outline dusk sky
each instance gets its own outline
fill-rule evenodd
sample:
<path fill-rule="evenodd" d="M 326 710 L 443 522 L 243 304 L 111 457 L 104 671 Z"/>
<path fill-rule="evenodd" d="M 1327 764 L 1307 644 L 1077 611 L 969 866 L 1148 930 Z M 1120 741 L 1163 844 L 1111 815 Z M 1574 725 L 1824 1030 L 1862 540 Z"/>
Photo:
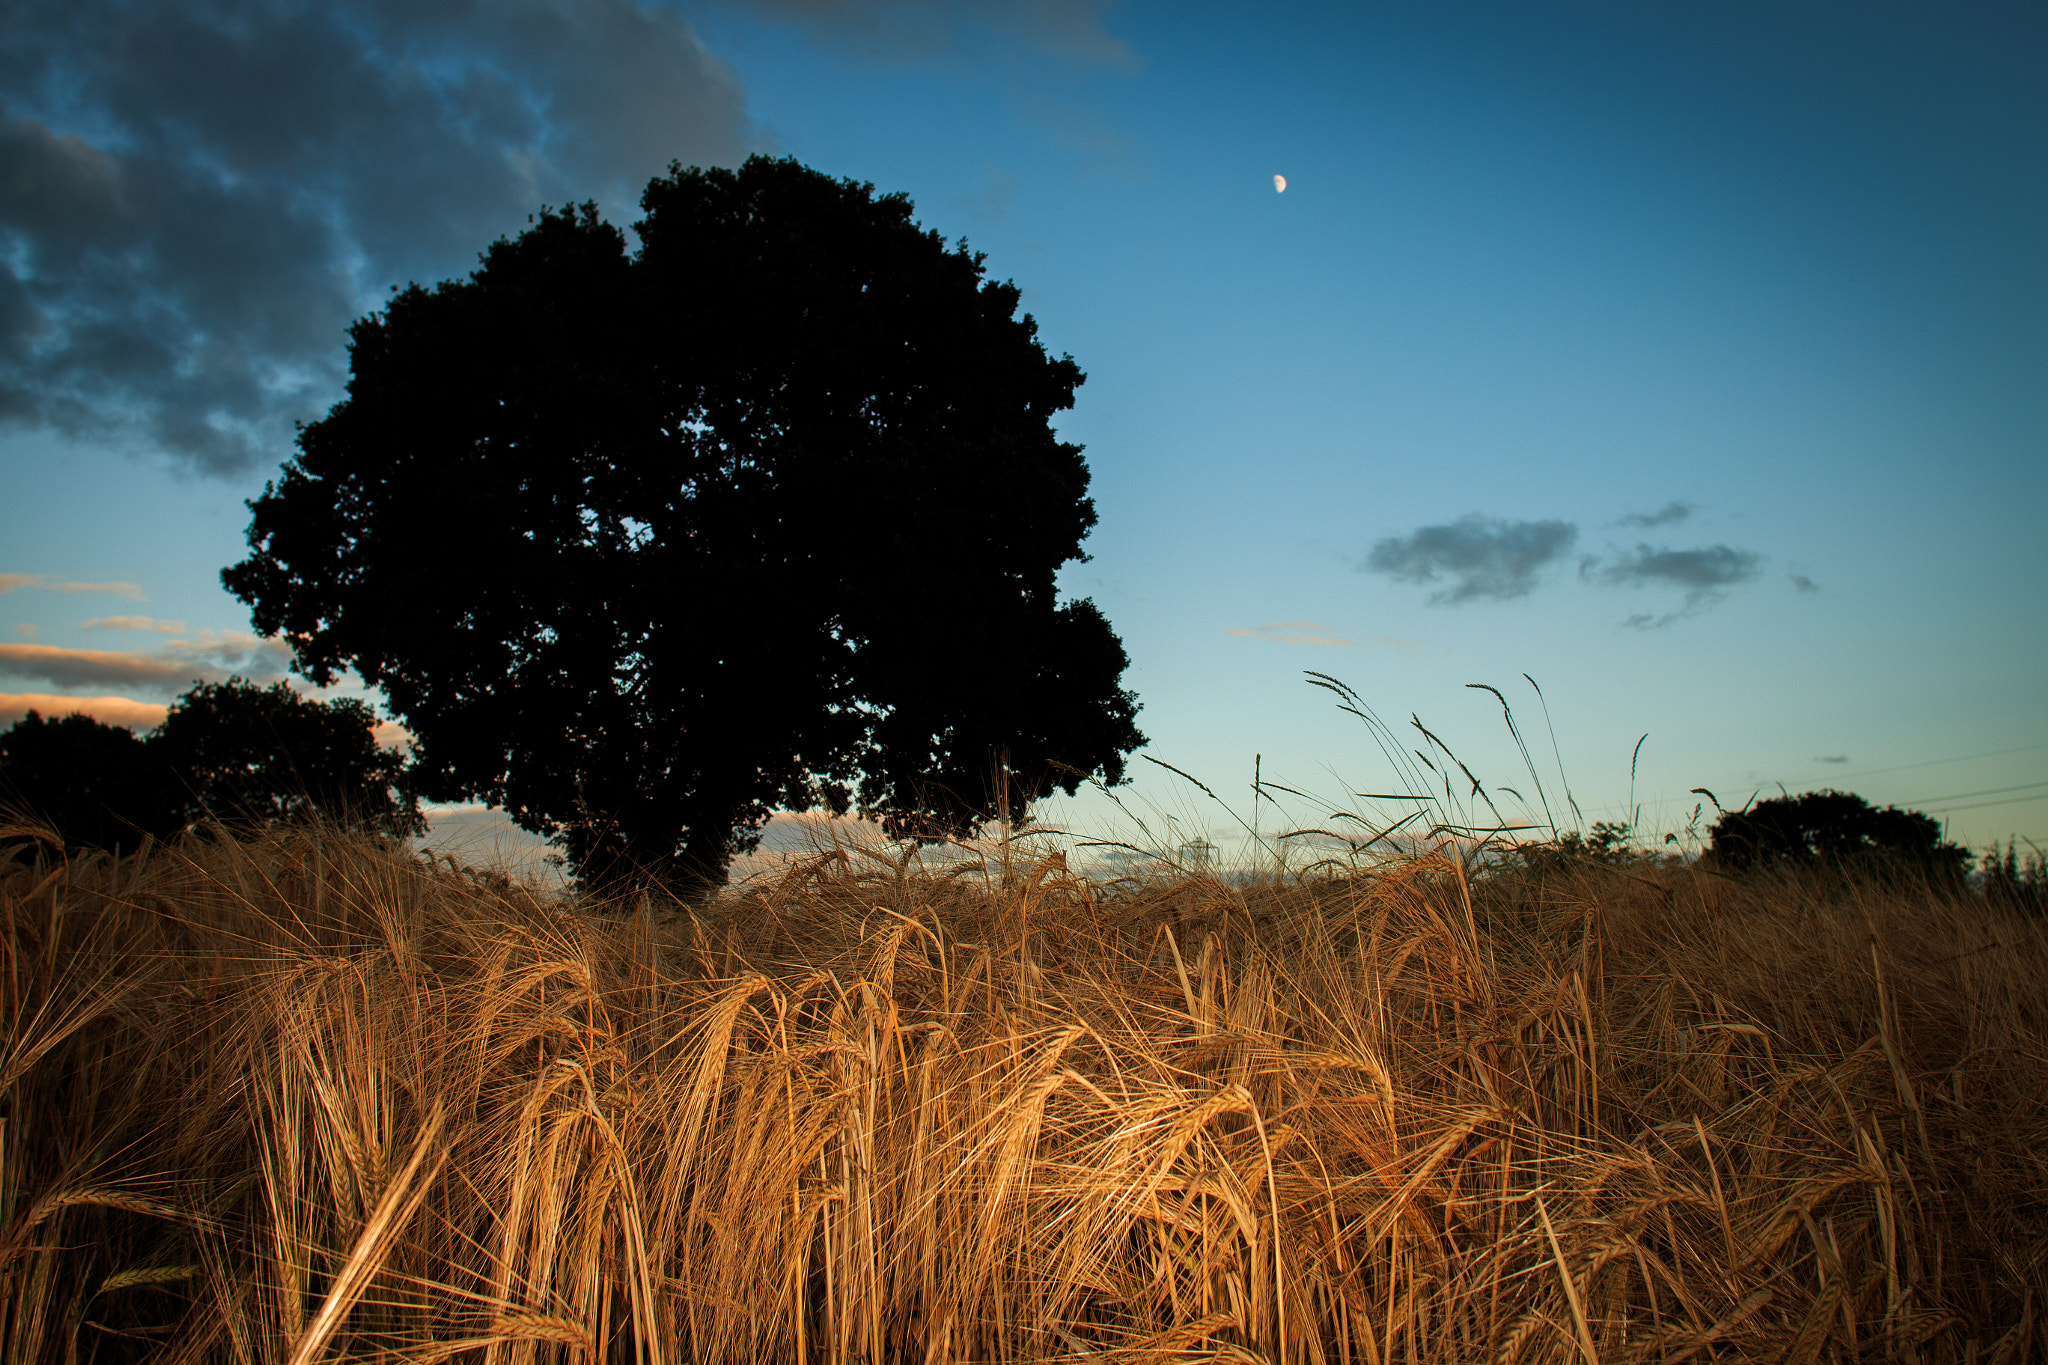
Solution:
<path fill-rule="evenodd" d="M 1414 713 L 1490 785 L 1524 778 L 1488 683 L 1509 699 L 1555 794 L 1559 761 L 1586 819 L 1627 820 L 1631 781 L 1647 832 L 1681 829 L 1705 787 L 1726 803 L 1829 785 L 1931 812 L 1968 844 L 2048 833 L 2048 8 L 2036 3 L 1177 4 L 575 0 L 149 3 L 12 0 L 0 30 L 0 462 L 9 496 L 0 551 L 0 724 L 33 706 L 146 726 L 195 678 L 282 675 L 284 659 L 217 579 L 244 552 L 245 506 L 342 390 L 346 326 L 404 283 L 458 277 L 541 206 L 591 198 L 620 226 L 667 163 L 730 165 L 763 151 L 910 195 L 919 221 L 975 248 L 1088 379 L 1059 430 L 1087 447 L 1100 523 L 1064 586 L 1097 601 L 1127 644 L 1150 755 L 1200 777 L 1244 813 L 1252 770 L 1305 792 L 1304 819 L 1398 780 L 1366 735 L 1303 670 L 1341 677 L 1397 729 Z M 1142 761 L 1129 799 L 1223 841 L 1230 817 Z M 1057 817 L 1116 838 L 1116 810 L 1098 798 L 1063 806 Z"/>

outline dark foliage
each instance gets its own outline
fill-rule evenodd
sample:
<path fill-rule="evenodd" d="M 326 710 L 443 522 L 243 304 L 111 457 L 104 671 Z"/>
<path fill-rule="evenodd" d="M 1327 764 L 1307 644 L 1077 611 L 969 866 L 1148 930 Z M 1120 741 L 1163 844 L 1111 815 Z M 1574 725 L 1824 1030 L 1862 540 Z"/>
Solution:
<path fill-rule="evenodd" d="M 1959 876 L 1968 871 L 1969 850 L 1943 840 L 1940 823 L 1923 813 L 1891 807 L 1875 808 L 1859 796 L 1830 790 L 1763 800 L 1742 811 L 1724 812 L 1712 828 L 1707 856 L 1712 864 L 1738 873 L 1776 865 L 1800 866 L 1857 864 L 1906 867 L 1925 872 Z"/>
<path fill-rule="evenodd" d="M 107 725 L 81 713 L 48 720 L 33 711 L 0 734 L 0 801 L 20 813 L 49 823 L 72 847 L 135 848 L 145 835 L 162 838 L 183 825 L 174 783 L 159 754 L 127 728 Z"/>
<path fill-rule="evenodd" d="M 145 744 L 172 776 L 185 821 L 206 817 L 248 824 L 263 824 L 313 814 L 351 827 L 407 836 L 425 831 L 415 796 L 405 789 L 403 756 L 379 747 L 374 739 L 375 713 L 366 703 L 349 697 L 320 702 L 297 694 L 280 681 L 265 689 L 236 678 L 225 683 L 199 685 L 179 699 Z"/>
<path fill-rule="evenodd" d="M 265 688 L 233 678 L 223 684 L 202 684 L 180 698 L 147 739 L 80 714 L 47 721 L 34 711 L 0 735 L 0 799 L 53 826 L 72 847 L 133 848 L 145 834 L 163 838 L 202 818 L 257 826 L 312 814 L 350 828 L 404 836 L 425 830 L 416 798 L 403 788 L 403 758 L 374 742 L 375 714 L 354 698 L 320 702 L 295 694 L 282 683 Z"/>
<path fill-rule="evenodd" d="M 543 214 L 524 235 L 494 244 L 469 280 L 406 290 L 353 328 L 349 396 L 302 434 L 298 456 L 252 506 L 251 557 L 223 573 L 262 629 L 293 640 L 298 668 L 320 682 L 347 666 L 382 688 L 417 740 L 417 773 L 427 795 L 502 805 L 523 828 L 557 836 L 580 877 L 598 886 L 641 877 L 717 881 L 775 808 L 863 808 L 905 833 L 961 832 L 1000 808 L 1100 774 L 1116 782 L 1139 735 L 1122 644 L 1090 601 L 1059 603 L 1053 578 L 1096 520 L 1081 452 L 1049 427 L 1084 378 L 1071 359 L 1048 357 L 1013 285 L 984 279 L 981 258 L 916 227 L 906 198 L 758 157 L 736 171 L 674 168 L 647 188 L 638 253 L 590 207 Z"/>

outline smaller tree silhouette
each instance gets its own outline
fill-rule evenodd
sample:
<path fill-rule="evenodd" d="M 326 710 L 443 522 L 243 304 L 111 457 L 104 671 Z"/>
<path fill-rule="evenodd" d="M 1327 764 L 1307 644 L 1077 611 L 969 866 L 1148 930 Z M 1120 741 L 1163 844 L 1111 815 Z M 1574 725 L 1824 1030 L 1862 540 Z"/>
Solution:
<path fill-rule="evenodd" d="M 404 758 L 377 745 L 374 735 L 376 713 L 367 703 L 349 697 L 323 702 L 299 695 L 281 681 L 265 688 L 238 678 L 223 683 L 198 685 L 178 700 L 146 743 L 173 776 L 186 821 L 209 817 L 250 824 L 271 823 L 318 813 L 349 826 L 402 836 L 425 831 L 416 796 L 403 789 Z"/>
<path fill-rule="evenodd" d="M 1856 794 L 1826 790 L 1763 800 L 1741 811 L 1724 812 L 1712 828 L 1707 860 L 1731 871 L 1750 871 L 1772 866 L 1844 866 L 1853 864 L 1907 866 L 1930 873 L 1961 875 L 1967 871 L 1971 857 L 1967 848 L 1944 841 L 1939 823 L 1923 813 L 1891 807 L 1875 808 Z"/>
<path fill-rule="evenodd" d="M 48 719 L 33 710 L 0 735 L 0 800 L 16 814 L 49 823 L 71 847 L 135 848 L 145 834 L 162 838 L 184 824 L 172 778 L 160 755 L 132 731 L 80 714 Z"/>
<path fill-rule="evenodd" d="M 0 802 L 53 826 L 71 848 L 135 848 L 145 833 L 162 839 L 203 818 L 244 825 L 273 823 L 314 814 L 356 828 L 403 837 L 425 831 L 416 796 L 407 789 L 404 757 L 376 745 L 374 710 L 358 699 L 312 700 L 279 683 L 266 688 L 234 677 L 224 683 L 198 685 L 175 702 L 164 721 L 146 738 L 79 713 L 50 720 L 33 711 L 0 735 Z"/>

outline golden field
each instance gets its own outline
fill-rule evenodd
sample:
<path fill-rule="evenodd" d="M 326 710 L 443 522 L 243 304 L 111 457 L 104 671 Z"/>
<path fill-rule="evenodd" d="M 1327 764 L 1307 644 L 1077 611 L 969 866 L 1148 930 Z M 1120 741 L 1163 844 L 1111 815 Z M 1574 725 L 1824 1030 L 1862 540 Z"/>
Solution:
<path fill-rule="evenodd" d="M 590 906 L 339 833 L 306 830 L 5 866 L 4 1115 L 0 1115 L 0 1358 L 10 1362 L 1268 1361 L 1318 1362 L 2028 1361 L 2048 1346 L 2048 944 L 2040 922 L 2001 913 L 1961 887 L 1794 877 L 1743 884 L 1687 865 L 1531 859 L 1479 869 L 1447 848 L 1336 876 L 1088 881 L 1061 862 L 934 868 L 873 850 L 827 853 L 698 907 Z"/>

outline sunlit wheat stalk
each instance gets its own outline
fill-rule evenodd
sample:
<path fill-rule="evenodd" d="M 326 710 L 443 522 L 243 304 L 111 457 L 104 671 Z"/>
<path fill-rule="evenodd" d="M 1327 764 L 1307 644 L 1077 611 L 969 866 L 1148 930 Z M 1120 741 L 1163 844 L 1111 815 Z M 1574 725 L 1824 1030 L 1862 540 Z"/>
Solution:
<path fill-rule="evenodd" d="M 1740 884 L 1677 866 L 1550 865 L 1477 875 L 1469 856 L 1408 856 L 1325 879 L 1184 876 L 1098 887 L 1050 857 L 989 878 L 917 870 L 910 858 L 822 858 L 685 914 L 563 904 L 512 883 L 315 829 L 234 842 L 211 835 L 121 860 L 17 861 L 3 871 L 7 1082 L 0 1119 L 0 1356 L 8 1360 L 593 1361 L 1215 1359 L 1290 1361 L 2028 1360 L 2039 1350 L 2048 1261 L 2048 951 L 2039 926 L 1958 892 L 1808 878 Z"/>

